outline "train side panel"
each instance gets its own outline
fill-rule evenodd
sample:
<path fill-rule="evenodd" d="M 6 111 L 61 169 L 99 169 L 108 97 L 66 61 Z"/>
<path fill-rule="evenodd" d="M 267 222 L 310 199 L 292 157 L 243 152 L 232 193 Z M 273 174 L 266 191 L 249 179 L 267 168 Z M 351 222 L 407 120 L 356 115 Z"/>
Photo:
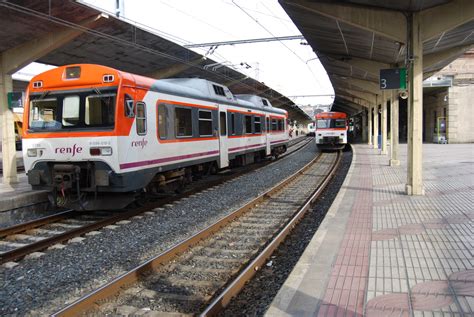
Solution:
<path fill-rule="evenodd" d="M 93 193 L 96 198 L 98 193 L 139 193 L 143 189 L 154 190 L 159 187 L 186 183 L 191 180 L 194 174 L 207 173 L 231 165 L 244 165 L 269 155 L 277 156 L 285 151 L 288 142 L 287 115 L 285 111 L 271 107 L 268 101 L 256 96 L 245 96 L 245 100 L 234 97 L 226 87 L 200 79 L 180 79 L 159 81 L 97 65 L 83 64 L 63 66 L 36 76 L 29 85 L 24 120 L 28 127 L 23 134 L 23 152 L 29 183 L 36 189 L 46 189 L 63 196 L 76 195 L 75 201 L 81 202 L 84 193 Z"/>

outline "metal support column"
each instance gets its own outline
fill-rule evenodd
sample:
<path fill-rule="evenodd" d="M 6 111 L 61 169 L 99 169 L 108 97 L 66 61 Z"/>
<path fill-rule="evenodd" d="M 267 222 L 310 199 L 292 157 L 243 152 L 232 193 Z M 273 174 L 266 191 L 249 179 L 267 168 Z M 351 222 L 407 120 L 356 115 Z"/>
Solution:
<path fill-rule="evenodd" d="M 374 117 L 373 140 L 373 147 L 374 149 L 378 149 L 378 144 L 379 126 L 379 121 L 378 116 L 379 118 L 379 112 L 378 99 L 376 96 L 376 103 L 374 109 Z"/>
<path fill-rule="evenodd" d="M 398 157 L 399 149 L 399 100 L 398 91 L 392 89 L 391 100 L 391 124 L 390 128 L 391 138 L 391 144 L 390 151 L 391 157 L 389 162 L 390 166 L 397 166 L 401 164 Z"/>
<path fill-rule="evenodd" d="M 406 189 L 408 195 L 424 195 L 422 176 L 422 127 L 423 88 L 422 84 L 423 78 L 423 52 L 422 33 L 419 13 L 413 13 L 409 19 L 411 23 L 410 28 L 410 55 L 413 56 L 413 61 L 410 65 L 410 93 L 408 119 L 409 124 L 408 151 L 408 155 L 407 160 L 410 167 L 408 170 Z"/>
<path fill-rule="evenodd" d="M 387 93 L 386 91 L 382 91 L 382 95 L 381 116 L 381 143 L 382 141 L 381 148 L 381 154 L 387 154 Z"/>
<path fill-rule="evenodd" d="M 373 110 L 373 106 L 369 106 L 368 109 L 368 115 L 367 113 L 368 119 L 368 140 L 368 144 L 369 146 L 372 145 L 373 141 L 373 130 L 372 126 L 373 126 L 372 118 Z"/>
<path fill-rule="evenodd" d="M 363 142 L 367 142 L 368 136 L 367 130 L 368 132 L 367 125 L 367 111 L 364 110 L 364 111 L 361 116 L 362 121 L 361 125 L 362 141 Z"/>

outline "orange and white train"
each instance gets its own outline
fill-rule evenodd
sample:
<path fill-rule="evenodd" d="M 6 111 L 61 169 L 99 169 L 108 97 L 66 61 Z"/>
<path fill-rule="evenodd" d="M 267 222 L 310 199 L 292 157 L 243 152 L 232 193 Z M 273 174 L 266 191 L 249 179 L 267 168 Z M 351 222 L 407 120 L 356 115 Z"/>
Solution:
<path fill-rule="evenodd" d="M 348 129 L 347 114 L 340 112 L 322 112 L 315 115 L 315 141 L 318 148 L 322 150 L 334 150 L 343 149 L 347 143 L 347 131 Z"/>
<path fill-rule="evenodd" d="M 272 107 L 267 99 L 252 95 L 233 95 L 227 87 L 207 80 L 195 78 L 157 80 L 98 65 L 80 64 L 59 67 L 36 76 L 29 83 L 24 114 L 23 155 L 29 183 L 35 189 L 46 189 L 52 192 L 53 201 L 86 209 L 113 207 L 118 208 L 126 205 L 142 191 L 159 191 L 165 187 L 179 187 L 198 175 L 215 171 L 234 165 L 243 165 L 268 156 L 277 156 L 286 151 L 288 139 L 287 111 Z"/>

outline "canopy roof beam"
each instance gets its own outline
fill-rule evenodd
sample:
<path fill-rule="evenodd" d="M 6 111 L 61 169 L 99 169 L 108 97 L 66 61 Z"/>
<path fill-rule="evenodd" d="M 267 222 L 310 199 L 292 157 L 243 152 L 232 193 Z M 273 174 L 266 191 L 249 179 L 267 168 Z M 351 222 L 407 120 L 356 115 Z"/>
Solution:
<path fill-rule="evenodd" d="M 326 17 L 335 19 L 340 22 L 343 22 L 348 24 L 374 33 L 388 38 L 400 43 L 406 43 L 406 19 L 401 12 L 376 8 L 358 7 L 339 4 L 318 3 L 301 0 L 287 2 L 288 5 L 294 6 Z"/>
<path fill-rule="evenodd" d="M 444 33 L 456 28 L 474 19 L 474 1 L 470 0 L 454 0 L 445 4 L 421 11 L 420 14 L 420 23 L 423 30 L 421 42 L 425 42 L 438 36 L 443 36 Z"/>
<path fill-rule="evenodd" d="M 104 15 L 98 15 L 83 21 L 80 25 L 85 29 L 70 28 L 66 27 L 50 33 L 43 37 L 35 39 L 5 51 L 1 53 L 3 65 L 3 72 L 9 74 L 13 74 L 22 68 L 64 45 L 85 32 L 87 28 L 93 28 Z"/>

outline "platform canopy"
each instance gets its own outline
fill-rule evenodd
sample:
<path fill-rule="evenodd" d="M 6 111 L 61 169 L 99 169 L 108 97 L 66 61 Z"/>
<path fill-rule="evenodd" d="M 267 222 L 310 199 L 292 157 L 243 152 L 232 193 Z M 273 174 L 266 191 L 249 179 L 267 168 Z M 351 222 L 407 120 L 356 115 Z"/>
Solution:
<path fill-rule="evenodd" d="M 407 53 L 407 20 L 412 13 L 416 12 L 420 13 L 423 27 L 423 78 L 430 77 L 472 47 L 474 43 L 474 0 L 401 0 L 393 1 L 369 0 L 279 0 L 281 5 L 299 29 L 320 59 L 327 72 L 335 90 L 335 99 L 333 110 L 346 112 L 353 114 L 375 104 L 374 95 L 380 95 L 379 82 L 379 70 L 404 66 L 411 57 Z"/>
<path fill-rule="evenodd" d="M 8 74 L 16 71 L 32 61 L 53 65 L 62 65 L 76 63 L 94 63 L 108 66 L 132 73 L 158 78 L 181 77 L 200 77 L 226 85 L 236 94 L 256 94 L 269 99 L 274 106 L 288 110 L 290 118 L 303 122 L 311 119 L 289 99 L 266 85 L 226 66 L 216 67 L 206 67 L 206 65 L 220 65 L 214 61 L 168 40 L 163 38 L 142 26 L 133 25 L 128 22 L 106 14 L 79 1 L 49 0 L 0 1 L 0 54 L 25 54 L 24 64 L 8 65 Z M 58 33 L 68 33 L 65 40 L 57 41 Z M 32 48 L 32 43 L 39 43 L 37 50 Z M 22 86 L 14 83 L 15 88 Z M 46 44 L 50 41 L 51 45 Z"/>

